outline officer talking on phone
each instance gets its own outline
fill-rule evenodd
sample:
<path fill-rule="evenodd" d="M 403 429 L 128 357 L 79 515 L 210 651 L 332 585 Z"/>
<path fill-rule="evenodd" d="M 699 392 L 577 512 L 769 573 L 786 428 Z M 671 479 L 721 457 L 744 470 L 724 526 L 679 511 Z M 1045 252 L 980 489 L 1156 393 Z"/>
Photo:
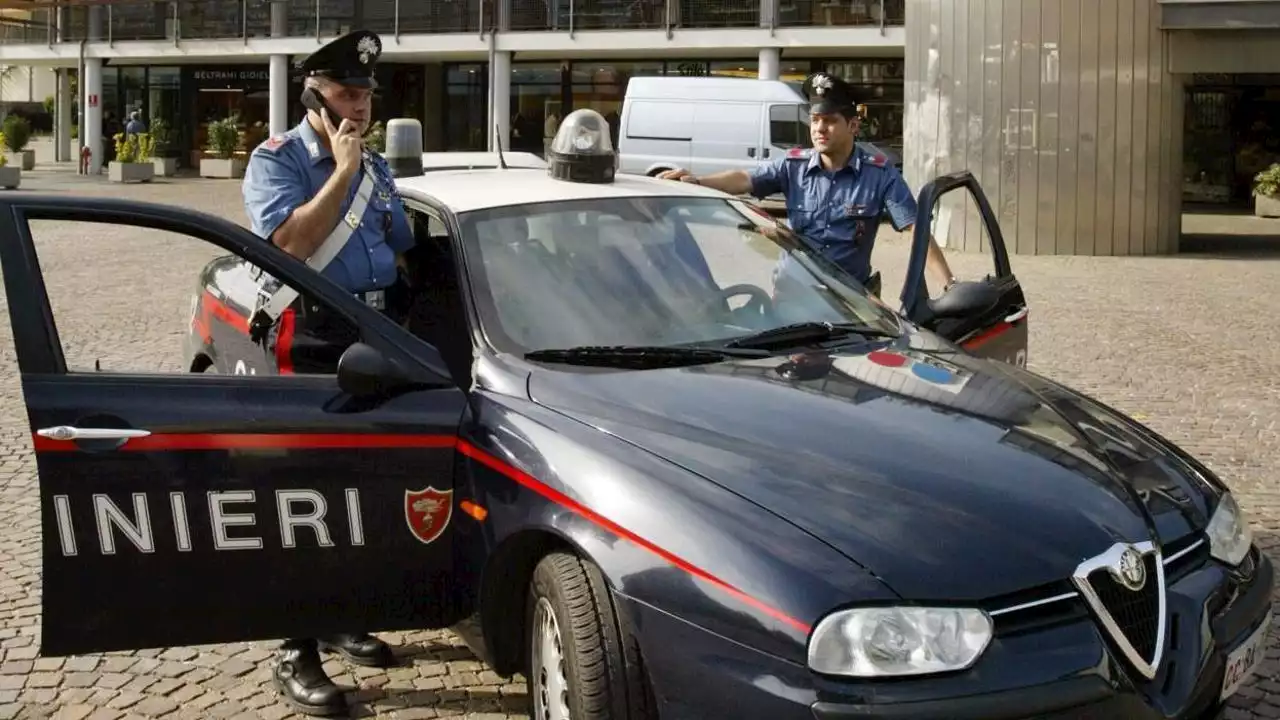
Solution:
<path fill-rule="evenodd" d="M 413 246 L 413 234 L 386 161 L 365 147 L 362 139 L 371 124 L 374 69 L 382 48 L 377 34 L 359 30 L 336 39 L 305 59 L 298 68 L 304 76 L 303 103 L 308 113 L 297 126 L 260 144 L 251 154 L 243 184 L 245 204 L 253 232 L 307 263 L 358 297 L 394 317 L 409 289 L 402 275 L 403 253 Z M 388 645 L 366 633 L 353 633 L 317 639 L 291 639 L 282 644 L 273 680 L 287 703 L 310 715 L 334 715 L 348 712 L 344 694 L 323 671 L 319 650 L 334 650 L 359 665 L 386 667 L 394 662 Z M 271 300 L 258 309 L 272 324 L 265 340 L 280 360 L 281 372 L 334 373 L 341 353 L 358 339 L 345 323 L 330 321 L 319 307 L 305 303 L 276 285 L 260 293 Z"/>

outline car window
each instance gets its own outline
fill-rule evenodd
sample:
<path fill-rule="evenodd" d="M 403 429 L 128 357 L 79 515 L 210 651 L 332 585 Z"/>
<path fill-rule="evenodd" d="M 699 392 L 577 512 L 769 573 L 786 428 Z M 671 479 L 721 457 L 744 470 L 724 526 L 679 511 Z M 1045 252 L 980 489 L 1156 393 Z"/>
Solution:
<path fill-rule="evenodd" d="M 33 220 L 29 224 L 68 373 L 170 374 L 196 372 L 255 375 L 262 371 L 274 347 L 271 336 L 264 345 L 251 339 L 246 318 L 261 282 L 261 272 L 240 258 L 201 238 L 122 224 Z M 355 329 L 342 318 L 329 316 L 338 337 L 356 338 Z M 319 312 L 328 310 L 313 298 L 303 297 L 303 303 Z M 207 364 L 215 353 L 226 364 L 221 370 Z M 208 292 L 201 283 L 205 273 L 216 288 Z M 322 351 L 338 355 L 346 348 L 340 344 Z"/>
<path fill-rule="evenodd" d="M 521 354 L 530 350 L 596 345 L 670 345 L 720 342 L 764 329 L 802 321 L 870 323 L 891 331 L 897 327 L 896 316 L 836 267 L 809 252 L 785 228 L 756 213 L 739 201 L 688 197 L 639 197 L 543 203 L 465 213 L 460 218 L 466 257 L 484 332 L 499 349 Z"/>
<path fill-rule="evenodd" d="M 770 105 L 770 143 L 777 147 L 789 149 L 796 147 L 812 147 L 807 106 L 794 104 Z"/>

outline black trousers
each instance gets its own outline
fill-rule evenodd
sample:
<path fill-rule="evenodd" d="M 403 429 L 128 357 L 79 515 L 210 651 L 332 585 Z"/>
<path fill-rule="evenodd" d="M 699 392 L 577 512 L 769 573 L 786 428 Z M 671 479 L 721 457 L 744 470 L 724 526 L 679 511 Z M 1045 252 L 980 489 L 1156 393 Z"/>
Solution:
<path fill-rule="evenodd" d="M 274 354 L 280 374 L 336 374 L 340 358 L 346 350 L 360 339 L 359 329 L 345 318 L 300 297 L 285 311 L 272 329 L 269 347 Z M 397 322 L 407 315 L 411 297 L 409 285 L 402 279 L 385 289 L 386 307 L 381 311 Z"/>

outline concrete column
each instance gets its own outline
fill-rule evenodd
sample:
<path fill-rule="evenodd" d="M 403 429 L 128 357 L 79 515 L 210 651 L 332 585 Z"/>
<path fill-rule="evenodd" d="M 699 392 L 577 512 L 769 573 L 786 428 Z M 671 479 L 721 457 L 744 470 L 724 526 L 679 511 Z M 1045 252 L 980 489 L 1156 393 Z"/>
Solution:
<path fill-rule="evenodd" d="M 75 102 L 71 89 L 71 72 L 69 68 L 59 68 L 55 97 L 57 116 L 55 120 L 56 132 L 56 159 L 60 162 L 72 160 L 71 127 L 73 118 L 72 107 Z"/>
<path fill-rule="evenodd" d="M 284 54 L 273 54 L 269 60 L 269 133 L 274 136 L 286 132 L 289 127 L 288 109 L 289 105 L 289 57 Z M 285 37 L 288 31 L 287 22 L 288 7 L 285 2 L 273 1 L 270 7 L 270 31 L 272 37 Z"/>
<path fill-rule="evenodd" d="M 758 75 L 759 79 L 770 80 L 778 80 L 780 76 L 780 48 L 761 48 L 759 52 Z"/>
<path fill-rule="evenodd" d="M 269 68 L 269 131 L 272 136 L 281 134 L 288 130 L 289 123 L 288 112 L 289 77 L 288 66 L 288 56 L 281 54 L 270 55 Z"/>
<path fill-rule="evenodd" d="M 940 174 L 969 170 L 979 181 L 997 215 L 1010 254 L 1133 255 L 1176 253 L 1180 234 L 1183 126 L 1181 78 L 1169 72 L 1170 38 L 1158 28 L 1158 0 L 1079 0 L 1069 3 L 1018 0 L 907 0 L 904 173 L 915 191 Z M 935 232 L 948 248 L 987 252 L 988 246 L 975 206 L 953 192 L 940 204 Z"/>
<path fill-rule="evenodd" d="M 491 75 L 491 94 L 492 102 L 490 115 L 492 119 L 490 125 L 485 131 L 489 140 L 486 145 L 490 150 L 494 150 L 494 138 L 493 123 L 499 124 L 504 150 L 510 150 L 510 126 L 511 114 L 510 107 L 511 55 L 510 51 L 498 51 L 493 54 L 494 60 Z"/>
<path fill-rule="evenodd" d="M 103 101 L 102 62 L 102 58 L 86 58 L 84 63 L 85 75 L 82 81 L 85 87 L 86 97 L 86 105 L 82 114 L 83 121 L 80 130 L 83 141 L 93 152 L 89 171 L 91 175 L 99 173 L 103 166 L 104 146 L 102 132 Z M 90 102 L 94 98 L 98 99 L 96 103 Z"/>

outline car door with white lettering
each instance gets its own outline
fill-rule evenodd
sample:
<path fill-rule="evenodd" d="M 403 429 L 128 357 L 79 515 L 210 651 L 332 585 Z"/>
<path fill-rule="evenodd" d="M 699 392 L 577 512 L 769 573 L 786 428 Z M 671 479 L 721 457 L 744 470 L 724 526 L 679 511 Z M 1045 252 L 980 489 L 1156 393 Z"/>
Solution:
<path fill-rule="evenodd" d="M 42 654 L 55 655 L 365 631 L 445 627 L 466 614 L 451 597 L 455 527 L 468 517 L 453 512 L 456 432 L 467 407 L 467 395 L 449 379 L 436 350 L 233 222 L 184 210 L 111 199 L 8 194 L 0 202 L 0 260 L 38 474 L 43 537 Z M 192 373 L 181 366 L 182 336 L 191 320 L 183 304 L 210 258 L 229 253 L 261 267 L 356 329 L 354 342 L 334 374 L 254 375 Z M 112 259 L 133 253 L 149 259 L 143 288 L 112 276 L 139 269 Z M 52 226 L 57 237 L 41 243 L 35 225 Z M 89 299 L 96 286 L 115 295 Z M 90 229 L 67 234 L 74 223 Z"/>

